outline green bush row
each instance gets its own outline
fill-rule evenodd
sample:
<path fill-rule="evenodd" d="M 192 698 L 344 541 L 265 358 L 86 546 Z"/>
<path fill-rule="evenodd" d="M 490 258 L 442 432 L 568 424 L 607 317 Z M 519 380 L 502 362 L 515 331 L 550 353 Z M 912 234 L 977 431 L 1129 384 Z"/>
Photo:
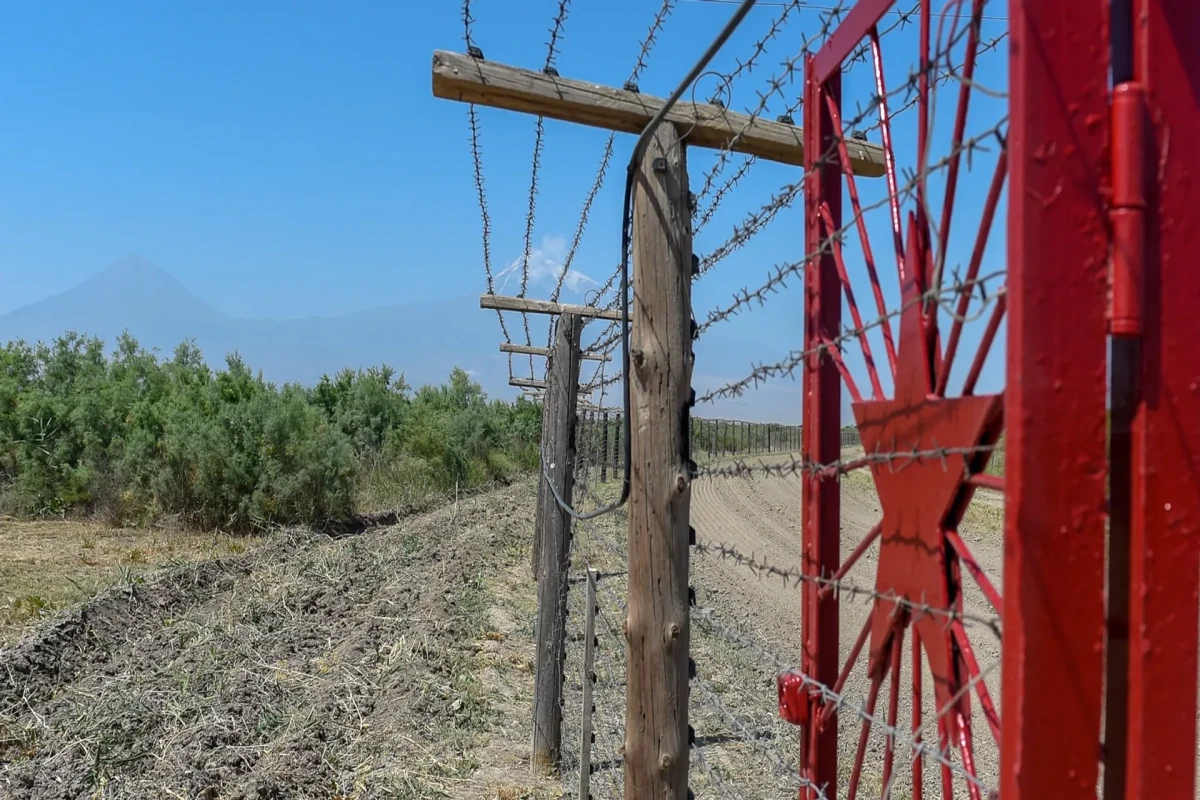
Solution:
<path fill-rule="evenodd" d="M 170 359 L 161 359 L 124 335 L 109 355 L 99 339 L 69 333 L 50 344 L 10 343 L 0 350 L 0 492 L 5 512 L 22 515 L 99 513 L 118 523 L 144 521 L 171 514 L 193 527 L 244 530 L 272 524 L 323 524 L 341 521 L 358 511 L 429 502 L 429 498 L 512 477 L 537 465 L 540 409 L 532 403 L 489 401 L 479 385 L 456 367 L 445 384 L 412 390 L 400 375 L 386 367 L 343 372 L 312 387 L 270 384 L 234 354 L 221 371 L 209 368 L 193 343 L 180 344 Z"/>

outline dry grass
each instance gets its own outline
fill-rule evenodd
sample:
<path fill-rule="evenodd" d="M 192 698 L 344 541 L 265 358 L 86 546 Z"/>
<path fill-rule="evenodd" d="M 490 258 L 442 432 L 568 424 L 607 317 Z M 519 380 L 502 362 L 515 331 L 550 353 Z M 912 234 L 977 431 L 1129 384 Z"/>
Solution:
<path fill-rule="evenodd" d="M 157 529 L 115 528 L 92 522 L 58 521 L 23 522 L 3 520 L 0 529 L 0 643 L 11 641 L 44 617 L 86 599 L 102 589 L 115 584 L 129 584 L 157 568 L 240 553 L 260 543 L 260 538 Z"/>
<path fill-rule="evenodd" d="M 528 768 L 532 670 L 528 563 L 534 491 L 528 484 L 477 497 L 357 535 L 331 537 L 299 531 L 277 533 L 246 554 L 186 565 L 177 562 L 237 551 L 245 541 L 58 523 L 5 526 L 9 572 L 22 577 L 21 591 L 51 598 L 45 606 L 72 605 L 94 587 L 117 583 L 7 648 L 0 645 L 0 795 L 36 798 L 182 796 L 210 797 L 467 798 L 547 800 L 560 796 L 558 781 L 530 778 Z"/>

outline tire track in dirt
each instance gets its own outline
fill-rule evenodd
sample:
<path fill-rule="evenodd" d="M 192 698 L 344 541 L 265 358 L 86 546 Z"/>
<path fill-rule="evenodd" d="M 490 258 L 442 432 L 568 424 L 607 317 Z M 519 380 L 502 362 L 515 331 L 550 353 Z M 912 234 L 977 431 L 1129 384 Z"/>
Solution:
<path fill-rule="evenodd" d="M 704 479 L 693 485 L 692 518 L 699 543 L 724 544 L 782 568 L 800 567 L 800 478 L 769 476 L 752 479 Z M 735 561 L 697 553 L 692 562 L 699 605 L 712 609 L 717 618 L 761 637 L 785 662 L 798 665 L 800 653 L 800 591 L 778 578 L 760 577 Z M 998 588 L 1002 583 L 1002 508 L 993 497 L 981 497 L 974 504 L 959 529 L 976 560 Z M 853 550 L 882 515 L 868 472 L 844 476 L 841 485 L 841 545 L 843 557 Z M 977 775 L 986 786 L 997 782 L 998 752 L 977 697 L 971 702 Z M 999 708 L 999 642 L 986 626 L 968 622 L 967 629 L 992 699 Z M 871 611 L 871 600 L 843 597 L 839 613 L 840 663 L 844 664 Z M 877 730 L 868 738 L 861 789 L 868 796 L 880 796 L 883 758 L 889 741 Z M 838 721 L 843 784 L 850 776 L 862 725 L 857 715 L 843 712 Z M 898 701 L 897 729 L 911 732 L 912 706 L 910 667 L 912 646 L 906 642 Z M 864 653 L 858 660 L 842 692 L 853 708 L 865 704 L 871 687 Z M 847 576 L 846 582 L 865 589 L 874 589 L 879 545 L 873 544 Z M 964 612 L 989 619 L 995 613 L 970 577 L 964 576 Z M 911 751 L 905 741 L 896 751 L 895 770 L 901 781 L 895 788 L 898 796 L 906 796 L 911 788 Z M 935 720 L 933 684 L 926 669 L 922 698 L 922 720 Z M 884 678 L 875 714 L 878 719 L 886 719 L 891 680 Z M 940 769 L 933 759 L 925 758 L 925 786 L 940 785 Z M 956 776 L 956 787 L 966 795 L 966 779 Z M 936 740 L 936 730 L 927 730 L 927 739 Z"/>

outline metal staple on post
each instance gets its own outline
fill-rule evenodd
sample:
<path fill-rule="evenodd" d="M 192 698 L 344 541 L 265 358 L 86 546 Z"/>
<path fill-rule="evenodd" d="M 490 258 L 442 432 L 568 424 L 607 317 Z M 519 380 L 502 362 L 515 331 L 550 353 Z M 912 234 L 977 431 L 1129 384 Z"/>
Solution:
<path fill-rule="evenodd" d="M 593 686 L 595 681 L 594 664 L 594 648 L 596 644 L 595 621 L 597 610 L 597 599 L 596 584 L 598 577 L 597 570 L 588 568 L 586 575 L 586 598 L 583 679 L 582 684 L 582 704 L 580 754 L 579 800 L 590 800 L 590 780 L 592 768 L 593 720 L 594 707 L 593 694 Z"/>

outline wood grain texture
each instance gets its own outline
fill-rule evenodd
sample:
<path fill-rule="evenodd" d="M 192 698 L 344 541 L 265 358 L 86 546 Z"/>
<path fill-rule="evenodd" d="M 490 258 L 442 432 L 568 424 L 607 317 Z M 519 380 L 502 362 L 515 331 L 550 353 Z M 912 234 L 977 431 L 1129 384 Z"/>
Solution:
<path fill-rule="evenodd" d="M 629 505 L 625 797 L 685 800 L 688 794 L 688 665 L 690 634 L 688 592 L 690 473 L 684 461 L 687 450 L 685 413 L 689 398 L 692 362 L 690 281 L 691 241 L 686 152 L 676 125 L 662 124 L 651 139 L 635 179 L 633 224 L 634 294 L 631 351 L 632 472 Z M 658 172 L 652 167 L 657 159 L 666 167 Z"/>
<path fill-rule="evenodd" d="M 436 97 L 538 115 L 549 118 L 638 135 L 665 103 L 664 99 L 476 59 L 463 54 L 436 50 L 433 57 L 432 85 Z M 666 121 L 684 132 L 687 145 L 730 150 L 781 163 L 804 166 L 802 130 L 794 125 L 750 117 L 715 105 L 679 102 L 666 114 Z M 853 139 L 847 143 L 854 173 L 868 178 L 885 175 L 884 153 L 878 145 Z"/>

